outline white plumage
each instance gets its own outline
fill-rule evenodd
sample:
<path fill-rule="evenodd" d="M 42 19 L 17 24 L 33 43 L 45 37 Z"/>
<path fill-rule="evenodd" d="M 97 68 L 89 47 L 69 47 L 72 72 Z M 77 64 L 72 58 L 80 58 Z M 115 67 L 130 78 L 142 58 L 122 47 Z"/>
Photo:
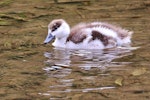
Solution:
<path fill-rule="evenodd" d="M 50 22 L 50 24 L 48 26 L 48 34 L 44 42 L 44 43 L 48 43 L 49 42 L 53 39 L 55 38 L 54 42 L 52 44 L 53 46 L 58 47 L 73 49 L 102 49 L 115 47 L 120 46 L 125 46 L 130 44 L 131 42 L 131 36 L 133 32 L 123 29 L 120 27 L 115 26 L 107 23 L 100 22 L 82 23 L 77 24 L 77 25 L 70 29 L 70 27 L 65 20 L 61 19 L 57 19 Z"/>

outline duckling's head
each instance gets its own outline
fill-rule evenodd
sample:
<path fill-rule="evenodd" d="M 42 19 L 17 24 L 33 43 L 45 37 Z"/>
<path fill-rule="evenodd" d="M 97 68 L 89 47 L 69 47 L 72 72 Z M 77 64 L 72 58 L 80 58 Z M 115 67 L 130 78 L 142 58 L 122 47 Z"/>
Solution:
<path fill-rule="evenodd" d="M 59 39 L 66 38 L 67 38 L 70 32 L 70 28 L 66 21 L 62 19 L 56 19 L 52 21 L 51 21 L 49 25 L 48 26 L 48 34 L 44 42 L 46 45 L 48 43 L 55 38 Z"/>

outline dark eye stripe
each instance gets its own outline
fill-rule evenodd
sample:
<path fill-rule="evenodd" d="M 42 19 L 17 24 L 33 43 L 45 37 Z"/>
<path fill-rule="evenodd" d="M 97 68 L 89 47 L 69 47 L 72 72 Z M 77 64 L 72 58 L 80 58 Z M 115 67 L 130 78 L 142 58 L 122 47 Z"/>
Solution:
<path fill-rule="evenodd" d="M 52 27 L 52 32 L 58 29 L 61 25 L 61 23 L 55 23 Z"/>

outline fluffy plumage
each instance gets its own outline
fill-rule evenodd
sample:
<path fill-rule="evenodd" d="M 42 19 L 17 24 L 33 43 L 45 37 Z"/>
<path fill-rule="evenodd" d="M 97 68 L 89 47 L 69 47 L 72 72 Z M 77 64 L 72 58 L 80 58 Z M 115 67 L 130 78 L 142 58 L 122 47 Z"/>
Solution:
<path fill-rule="evenodd" d="M 55 38 L 54 42 L 51 44 L 56 47 L 60 47 L 74 49 L 99 49 L 110 48 L 120 46 L 125 46 L 130 44 L 131 42 L 131 36 L 133 32 L 129 31 L 117 26 L 110 24 L 102 22 L 81 23 L 80 23 L 76 25 L 70 29 L 70 27 L 65 20 L 61 19 L 57 19 L 50 22 L 50 24 L 48 26 L 48 34 L 44 42 L 44 43 L 48 43 L 49 42 L 53 39 Z"/>

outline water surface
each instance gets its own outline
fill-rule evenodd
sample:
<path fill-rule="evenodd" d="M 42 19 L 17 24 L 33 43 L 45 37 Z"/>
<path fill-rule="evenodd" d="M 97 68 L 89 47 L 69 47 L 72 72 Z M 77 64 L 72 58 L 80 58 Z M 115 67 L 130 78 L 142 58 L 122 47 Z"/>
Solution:
<path fill-rule="evenodd" d="M 150 33 L 149 29 L 150 25 L 149 13 L 150 9 L 150 4 L 149 0 L 112 0 L 97 0 L 89 2 L 62 2 L 54 3 L 53 1 L 45 0 L 35 0 L 37 1 L 29 0 L 24 1 L 18 0 L 1 0 L 0 3 L 0 99 L 3 100 L 73 100 L 109 100 L 138 100 L 136 99 L 144 100 L 150 100 L 150 83 L 149 79 L 150 71 L 150 52 L 149 54 L 150 46 Z M 86 21 L 84 22 L 97 21 L 103 21 L 119 25 L 134 32 L 132 40 L 132 48 L 115 48 L 107 50 L 70 50 L 59 48 L 54 48 L 51 44 L 43 45 L 43 42 L 47 34 L 47 26 L 50 21 L 57 18 L 64 18 L 72 26 L 79 22 Z"/>

